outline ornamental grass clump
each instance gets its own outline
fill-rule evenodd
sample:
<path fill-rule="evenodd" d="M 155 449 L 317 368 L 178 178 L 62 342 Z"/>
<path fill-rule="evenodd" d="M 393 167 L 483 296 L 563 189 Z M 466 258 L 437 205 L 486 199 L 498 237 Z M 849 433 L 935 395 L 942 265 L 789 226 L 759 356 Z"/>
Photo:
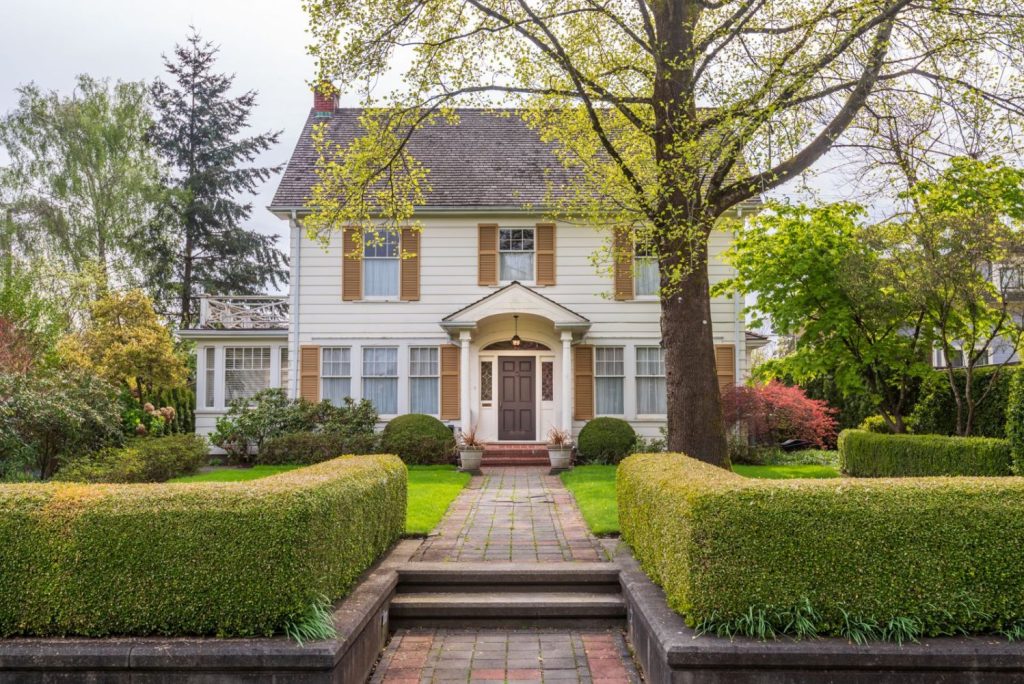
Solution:
<path fill-rule="evenodd" d="M 920 478 L 856 480 L 751 480 L 676 453 L 629 456 L 618 468 L 617 495 L 621 532 L 649 576 L 664 588 L 670 606 L 699 632 L 755 638 L 837 636 L 859 642 L 871 640 L 910 641 L 927 636 L 992 633 L 1014 636 L 1024 624 L 1024 567 L 1019 558 L 1024 544 L 1024 480 L 1013 478 Z"/>

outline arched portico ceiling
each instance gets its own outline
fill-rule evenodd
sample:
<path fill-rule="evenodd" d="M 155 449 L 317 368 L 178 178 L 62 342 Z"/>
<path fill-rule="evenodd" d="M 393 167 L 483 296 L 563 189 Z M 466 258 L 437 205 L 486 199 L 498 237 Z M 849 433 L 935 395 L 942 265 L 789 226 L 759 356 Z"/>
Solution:
<path fill-rule="evenodd" d="M 516 314 L 534 316 L 550 320 L 555 329 L 582 333 L 587 331 L 591 324 L 588 319 L 528 287 L 516 281 L 457 311 L 442 319 L 439 325 L 447 331 L 473 330 L 480 321 L 495 316 Z"/>

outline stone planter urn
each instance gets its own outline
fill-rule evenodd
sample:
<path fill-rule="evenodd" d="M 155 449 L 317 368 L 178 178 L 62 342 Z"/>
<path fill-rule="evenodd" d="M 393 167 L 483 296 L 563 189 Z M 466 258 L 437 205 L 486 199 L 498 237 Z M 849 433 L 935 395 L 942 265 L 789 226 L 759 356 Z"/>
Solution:
<path fill-rule="evenodd" d="M 549 460 L 552 471 L 568 470 L 571 466 L 572 458 L 572 445 L 558 445 L 560 446 L 549 445 L 548 450 Z"/>
<path fill-rule="evenodd" d="M 459 448 L 460 466 L 460 470 L 470 472 L 478 472 L 480 468 L 484 449 L 480 448 Z"/>

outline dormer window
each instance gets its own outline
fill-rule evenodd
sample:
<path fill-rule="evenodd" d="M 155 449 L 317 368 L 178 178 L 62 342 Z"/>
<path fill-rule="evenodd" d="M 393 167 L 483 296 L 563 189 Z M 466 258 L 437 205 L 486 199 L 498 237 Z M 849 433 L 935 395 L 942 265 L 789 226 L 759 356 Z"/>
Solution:
<path fill-rule="evenodd" d="M 400 259 L 399 254 L 399 236 L 397 232 L 383 231 L 378 233 L 368 232 L 363 235 L 363 297 L 373 299 L 397 299 L 399 294 Z"/>
<path fill-rule="evenodd" d="M 501 228 L 499 234 L 500 280 L 506 282 L 518 281 L 528 283 L 533 282 L 535 278 L 534 263 L 535 249 L 533 228 Z"/>

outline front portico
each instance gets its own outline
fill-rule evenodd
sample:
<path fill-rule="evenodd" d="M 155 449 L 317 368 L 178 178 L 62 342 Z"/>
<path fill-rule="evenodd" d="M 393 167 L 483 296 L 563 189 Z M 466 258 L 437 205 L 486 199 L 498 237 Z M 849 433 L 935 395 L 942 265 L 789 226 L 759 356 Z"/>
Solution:
<path fill-rule="evenodd" d="M 572 344 L 581 340 L 592 324 L 586 318 L 518 282 L 513 282 L 441 320 L 440 325 L 459 346 L 460 360 L 460 429 L 467 430 L 475 426 L 478 438 L 488 442 L 542 442 L 551 426 L 571 431 L 573 415 L 573 387 Z M 521 341 L 518 347 L 511 342 L 517 333 Z"/>

